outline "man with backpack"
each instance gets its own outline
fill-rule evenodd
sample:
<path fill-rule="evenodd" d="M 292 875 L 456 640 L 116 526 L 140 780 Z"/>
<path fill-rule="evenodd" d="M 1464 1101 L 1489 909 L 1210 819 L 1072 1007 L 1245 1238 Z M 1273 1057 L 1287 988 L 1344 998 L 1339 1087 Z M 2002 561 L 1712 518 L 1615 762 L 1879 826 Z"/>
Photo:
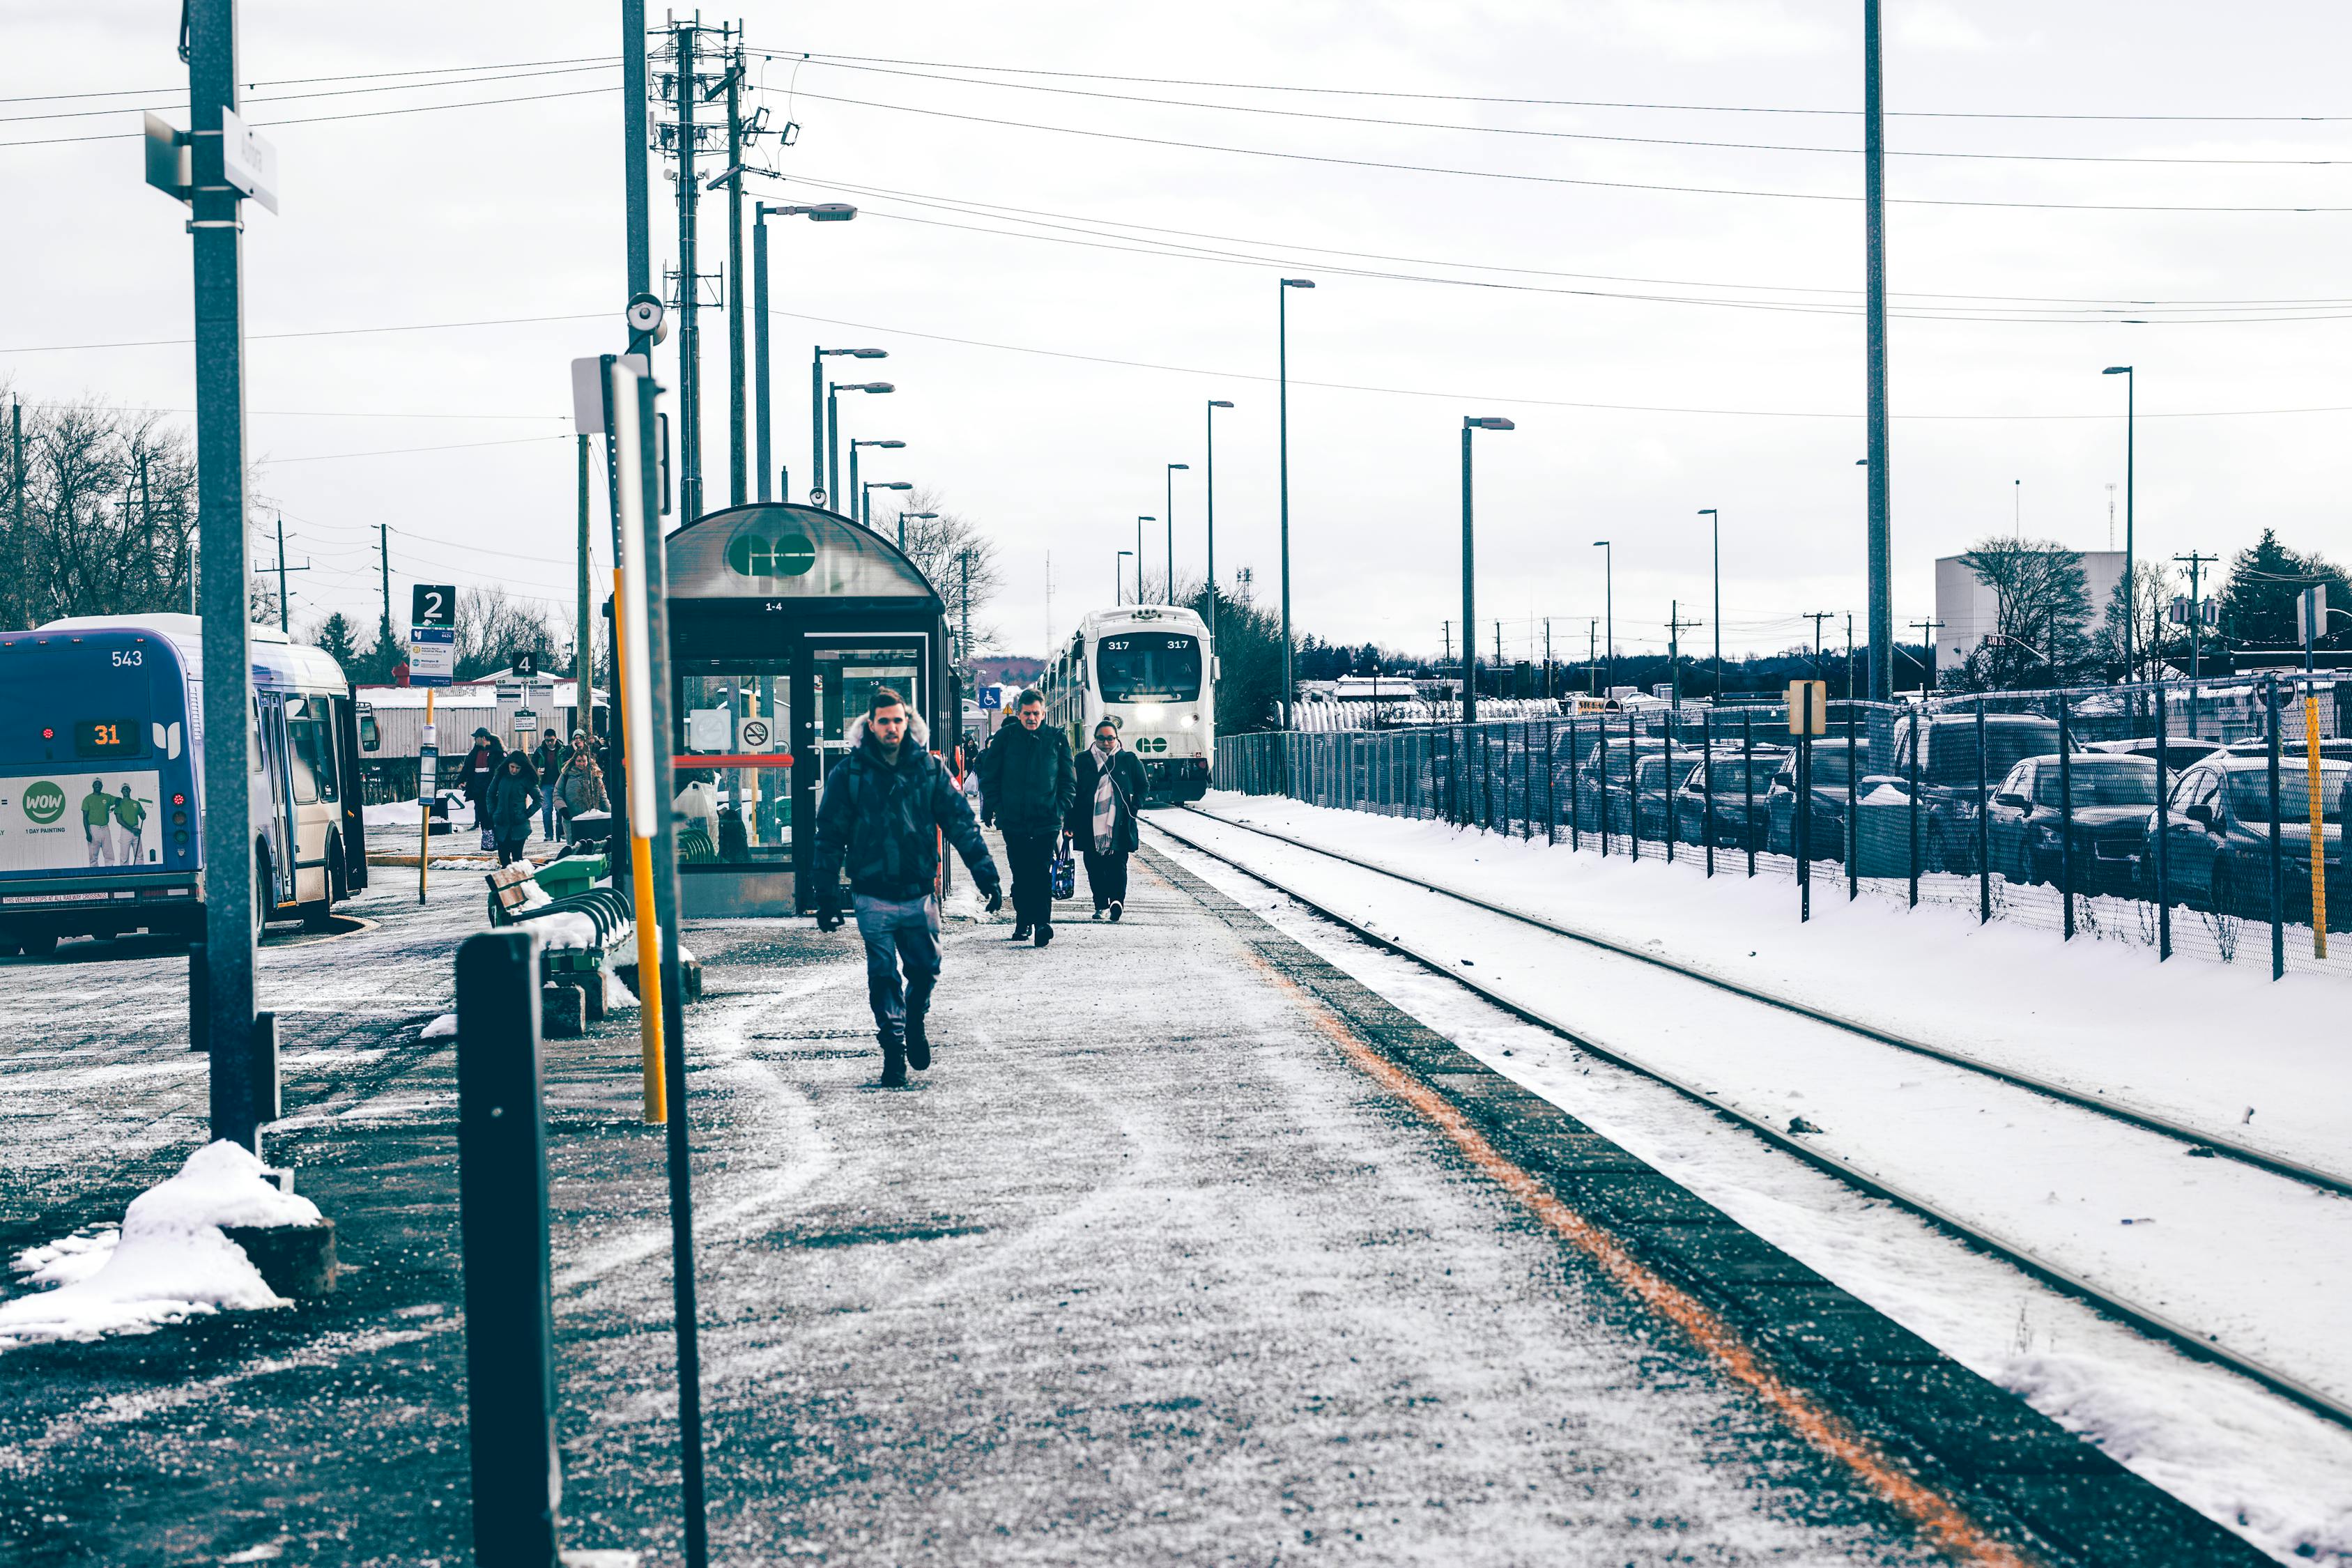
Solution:
<path fill-rule="evenodd" d="M 1014 706 L 1018 722 L 1002 727 L 980 761 L 983 817 L 1001 828 L 1012 875 L 1015 921 L 1013 941 L 1031 940 L 1041 949 L 1052 942 L 1053 890 L 1049 863 L 1075 794 L 1074 765 L 1066 735 L 1045 723 L 1043 694 L 1030 688 L 1021 692 Z"/>
<path fill-rule="evenodd" d="M 940 835 L 962 856 L 992 913 L 1003 906 L 999 874 L 963 796 L 937 758 L 928 752 L 926 726 L 894 689 L 878 686 L 870 697 L 868 712 L 845 728 L 849 754 L 826 776 L 817 815 L 812 877 L 817 925 L 829 933 L 844 924 L 838 879 L 846 864 L 855 914 L 866 952 L 870 1004 L 883 1055 L 882 1086 L 904 1087 L 907 1068 L 927 1070 L 932 1059 L 925 1016 L 940 971 L 939 909 L 934 894 Z"/>

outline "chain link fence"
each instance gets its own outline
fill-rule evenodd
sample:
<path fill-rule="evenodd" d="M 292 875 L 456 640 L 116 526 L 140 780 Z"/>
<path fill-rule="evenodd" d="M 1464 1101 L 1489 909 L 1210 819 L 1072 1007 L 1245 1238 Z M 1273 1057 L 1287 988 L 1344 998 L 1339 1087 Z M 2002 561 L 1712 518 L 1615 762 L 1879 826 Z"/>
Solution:
<path fill-rule="evenodd" d="M 2231 963 L 2352 975 L 2352 884 L 2343 877 L 2342 831 L 2352 802 L 2352 730 L 2331 677 L 2283 674 L 2205 681 L 1932 698 L 1888 704 L 1831 701 L 1822 734 L 1792 736 L 1786 703 L 1687 707 L 1339 732 L 1274 732 L 1223 737 L 1216 747 L 1215 788 L 1447 823 L 1591 853 L 1697 865 L 1708 875 L 1787 879 L 1800 919 L 1818 898 L 1872 896 L 1959 907 L 1978 918 L 2043 926 L 2067 938 L 2120 941 Z"/>

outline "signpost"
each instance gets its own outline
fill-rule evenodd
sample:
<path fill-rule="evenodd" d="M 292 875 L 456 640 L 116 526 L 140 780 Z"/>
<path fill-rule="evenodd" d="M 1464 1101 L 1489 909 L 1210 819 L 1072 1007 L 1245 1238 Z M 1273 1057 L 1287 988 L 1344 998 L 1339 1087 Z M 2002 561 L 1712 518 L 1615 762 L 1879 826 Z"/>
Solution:
<path fill-rule="evenodd" d="M 1822 680 L 1791 681 L 1788 687 L 1789 731 L 1797 740 L 1797 770 L 1793 823 L 1801 922 L 1810 920 L 1811 822 L 1812 815 L 1812 739 L 1826 732 L 1827 683 Z"/>
<path fill-rule="evenodd" d="M 437 739 L 434 716 L 434 689 L 450 684 L 455 672 L 455 585 L 419 584 L 413 585 L 408 665 L 410 685 L 426 688 L 426 705 L 419 769 L 420 836 L 419 903 L 425 901 L 432 805 L 437 787 Z"/>

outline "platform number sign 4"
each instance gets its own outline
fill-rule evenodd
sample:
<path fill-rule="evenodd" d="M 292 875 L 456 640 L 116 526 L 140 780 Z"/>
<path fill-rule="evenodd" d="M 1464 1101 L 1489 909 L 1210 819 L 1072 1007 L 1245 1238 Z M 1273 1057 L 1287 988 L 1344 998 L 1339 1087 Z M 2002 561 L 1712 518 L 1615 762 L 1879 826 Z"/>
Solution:
<path fill-rule="evenodd" d="M 519 680 L 535 680 L 539 673 L 537 654 L 533 652 L 522 652 L 516 655 L 513 663 L 512 673 Z"/>
<path fill-rule="evenodd" d="M 415 584 L 412 588 L 411 626 L 453 626 L 455 619 L 456 591 L 454 585 L 445 584 Z"/>

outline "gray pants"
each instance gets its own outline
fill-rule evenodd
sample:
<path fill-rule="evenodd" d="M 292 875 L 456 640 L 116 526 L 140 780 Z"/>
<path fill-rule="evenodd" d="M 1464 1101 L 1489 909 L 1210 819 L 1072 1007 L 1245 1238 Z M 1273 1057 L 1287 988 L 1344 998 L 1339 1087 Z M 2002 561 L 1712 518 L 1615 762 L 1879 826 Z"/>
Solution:
<path fill-rule="evenodd" d="M 925 1014 L 940 969 L 940 919 L 935 900 L 928 896 L 904 902 L 853 894 L 853 909 L 866 951 L 870 1004 L 878 1032 L 886 1049 L 903 1043 L 909 1013 L 919 1019 Z"/>

